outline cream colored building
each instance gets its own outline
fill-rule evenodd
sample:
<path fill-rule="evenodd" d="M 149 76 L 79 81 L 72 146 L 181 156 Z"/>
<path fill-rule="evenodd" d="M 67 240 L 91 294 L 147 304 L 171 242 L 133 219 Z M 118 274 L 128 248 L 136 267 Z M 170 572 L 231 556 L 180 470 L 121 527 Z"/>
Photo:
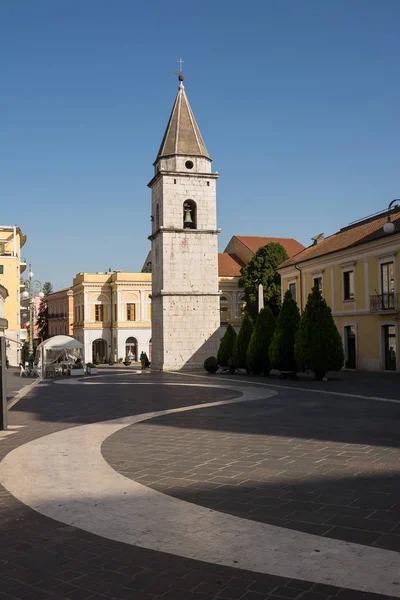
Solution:
<path fill-rule="evenodd" d="M 388 235 L 383 228 L 387 220 L 387 211 L 346 226 L 328 238 L 321 235 L 314 238 L 314 244 L 280 266 L 279 270 L 282 280 L 282 295 L 289 289 L 302 311 L 313 286 L 318 286 L 332 311 L 335 322 L 342 337 L 345 351 L 345 367 L 363 370 L 400 370 L 399 350 L 400 284 L 400 262 L 397 256 L 400 249 L 400 214 L 392 214 L 391 219 L 394 225 L 394 232 Z"/>
<path fill-rule="evenodd" d="M 73 337 L 80 341 L 84 346 L 85 362 L 91 362 L 98 355 L 101 360 L 108 360 L 111 353 L 115 360 L 122 359 L 128 354 L 132 360 L 137 360 L 143 350 L 151 357 L 151 274 L 142 273 L 117 272 L 91 274 L 87 273 L 78 273 L 74 279 L 72 287 L 74 315 L 73 320 Z"/>
<path fill-rule="evenodd" d="M 25 270 L 27 265 L 25 259 L 21 257 L 21 250 L 26 241 L 26 235 L 24 235 L 19 227 L 15 226 L 0 226 L 0 286 L 6 289 L 8 295 L 4 298 L 4 293 L 2 294 L 3 302 L 0 302 L 3 306 L 3 319 L 7 319 L 7 328 L 4 333 L 7 339 L 7 356 L 10 366 L 16 366 L 20 363 L 22 345 L 21 340 L 21 329 L 20 308 L 21 298 L 20 294 L 21 288 L 21 275 Z"/>

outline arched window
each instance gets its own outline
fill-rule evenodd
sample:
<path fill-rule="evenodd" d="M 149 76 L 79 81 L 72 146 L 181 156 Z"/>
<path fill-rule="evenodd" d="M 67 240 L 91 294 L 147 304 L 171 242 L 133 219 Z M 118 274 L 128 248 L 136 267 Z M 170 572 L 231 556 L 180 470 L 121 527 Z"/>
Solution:
<path fill-rule="evenodd" d="M 138 359 L 137 354 L 137 339 L 133 337 L 129 337 L 126 341 L 125 346 L 125 355 L 129 357 L 129 359 L 135 362 L 137 362 Z"/>
<path fill-rule="evenodd" d="M 183 228 L 190 229 L 197 229 L 197 210 L 196 203 L 192 200 L 186 200 L 183 204 Z"/>
<path fill-rule="evenodd" d="M 220 320 L 221 324 L 228 324 L 228 323 L 231 319 L 231 303 L 229 299 L 225 296 L 221 296 L 220 301 Z"/>

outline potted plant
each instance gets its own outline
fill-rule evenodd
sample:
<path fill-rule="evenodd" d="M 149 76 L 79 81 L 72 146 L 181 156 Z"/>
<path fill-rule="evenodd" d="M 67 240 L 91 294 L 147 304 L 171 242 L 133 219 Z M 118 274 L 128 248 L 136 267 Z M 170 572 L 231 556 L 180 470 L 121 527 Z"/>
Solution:
<path fill-rule="evenodd" d="M 108 361 L 109 365 L 113 365 L 115 361 L 114 358 L 114 356 L 112 352 L 111 351 L 109 355 L 109 359 Z"/>
<path fill-rule="evenodd" d="M 97 368 L 97 367 L 94 363 L 89 362 L 86 366 L 86 370 L 88 374 L 93 375 L 98 373 Z"/>
<path fill-rule="evenodd" d="M 77 359 L 75 363 L 75 364 L 72 365 L 71 370 L 71 376 L 75 376 L 75 377 L 84 375 L 84 367 L 81 359 Z"/>
<path fill-rule="evenodd" d="M 101 362 L 100 358 L 99 353 L 97 353 L 95 358 L 93 362 L 95 365 L 99 365 Z"/>
<path fill-rule="evenodd" d="M 204 363 L 204 367 L 207 372 L 211 374 L 215 374 L 218 370 L 219 367 L 217 358 L 212 356 L 212 357 L 207 358 Z"/>
<path fill-rule="evenodd" d="M 131 363 L 131 361 L 128 354 L 125 357 L 124 361 L 123 361 L 125 366 L 129 366 Z"/>

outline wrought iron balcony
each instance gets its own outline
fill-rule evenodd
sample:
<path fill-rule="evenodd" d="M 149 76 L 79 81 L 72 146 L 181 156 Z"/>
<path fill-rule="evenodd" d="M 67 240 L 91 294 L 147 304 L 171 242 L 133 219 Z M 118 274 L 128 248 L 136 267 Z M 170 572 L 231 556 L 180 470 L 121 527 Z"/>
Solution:
<path fill-rule="evenodd" d="M 370 298 L 370 307 L 371 311 L 375 312 L 386 311 L 395 311 L 400 310 L 400 294 L 392 292 L 388 292 L 390 293 L 385 293 L 373 295 Z"/>

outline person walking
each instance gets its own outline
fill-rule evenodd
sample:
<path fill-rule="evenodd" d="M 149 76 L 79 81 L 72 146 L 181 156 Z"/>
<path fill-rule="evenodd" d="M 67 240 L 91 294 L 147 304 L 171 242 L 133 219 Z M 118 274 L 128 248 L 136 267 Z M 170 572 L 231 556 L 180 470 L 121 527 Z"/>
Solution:
<path fill-rule="evenodd" d="M 140 355 L 141 369 L 144 370 L 146 365 L 146 354 L 143 350 Z"/>

